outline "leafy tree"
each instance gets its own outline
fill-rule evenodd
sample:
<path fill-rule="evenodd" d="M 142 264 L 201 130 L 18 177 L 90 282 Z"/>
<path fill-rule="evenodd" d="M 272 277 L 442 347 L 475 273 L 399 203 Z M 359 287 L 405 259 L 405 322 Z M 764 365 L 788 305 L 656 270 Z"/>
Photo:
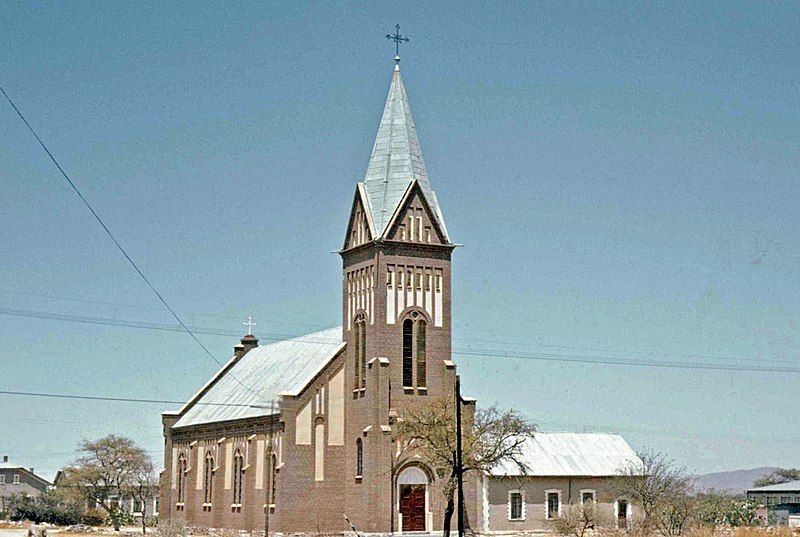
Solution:
<path fill-rule="evenodd" d="M 131 439 L 117 436 L 113 434 L 95 441 L 83 440 L 80 444 L 78 450 L 81 455 L 70 468 L 65 469 L 65 486 L 81 494 L 90 505 L 96 505 L 106 512 L 115 530 L 119 531 L 121 525 L 125 520 L 125 514 L 121 508 L 119 500 L 137 488 L 140 479 L 141 469 L 149 464 L 152 469 L 152 462 L 146 452 L 135 444 Z"/>
<path fill-rule="evenodd" d="M 710 492 L 696 496 L 694 519 L 701 524 L 709 526 L 727 525 L 734 526 L 747 526 L 754 525 L 757 520 L 756 506 L 754 502 L 739 499 L 729 495 Z"/>
<path fill-rule="evenodd" d="M 797 480 L 800 480 L 800 469 L 778 469 L 770 474 L 755 481 L 753 485 L 755 487 L 767 486 L 784 483 Z"/>
<path fill-rule="evenodd" d="M 401 448 L 394 467 L 398 467 L 418 454 L 423 456 L 443 480 L 442 492 L 446 501 L 443 526 L 443 536 L 448 537 L 455 506 L 455 495 L 458 476 L 458 468 L 456 460 L 456 422 L 454 402 L 444 398 L 435 398 L 424 404 L 409 410 L 398 422 L 395 439 Z M 471 421 L 465 418 L 462 422 L 462 474 L 472 471 L 488 471 L 502 463 L 512 463 L 524 471 L 528 471 L 522 452 L 523 443 L 537 430 L 534 424 L 514 410 L 502 410 L 492 406 L 477 411 Z"/>
<path fill-rule="evenodd" d="M 626 496 L 643 511 L 644 517 L 642 524 L 644 533 L 654 530 L 666 536 L 680 535 L 686 527 L 692 512 L 692 483 L 684 469 L 676 467 L 673 461 L 660 453 L 646 451 L 638 454 L 641 462 L 632 463 L 621 469 L 621 475 L 618 481 L 619 494 Z"/>

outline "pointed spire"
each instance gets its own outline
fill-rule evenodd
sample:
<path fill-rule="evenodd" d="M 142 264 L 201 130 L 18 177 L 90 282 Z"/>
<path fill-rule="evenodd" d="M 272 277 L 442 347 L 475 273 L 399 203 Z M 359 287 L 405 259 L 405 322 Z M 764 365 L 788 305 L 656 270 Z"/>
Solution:
<path fill-rule="evenodd" d="M 364 180 L 372 216 L 378 238 L 383 236 L 391 218 L 411 182 L 417 181 L 443 230 L 444 223 L 435 195 L 430 186 L 407 96 L 399 68 L 399 57 L 396 57 L 393 76 L 386 103 Z"/>

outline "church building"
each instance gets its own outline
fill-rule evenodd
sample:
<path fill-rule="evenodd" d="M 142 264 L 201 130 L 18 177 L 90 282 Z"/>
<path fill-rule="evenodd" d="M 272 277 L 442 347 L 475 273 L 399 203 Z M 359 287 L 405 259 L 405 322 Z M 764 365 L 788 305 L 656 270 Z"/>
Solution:
<path fill-rule="evenodd" d="M 403 454 L 393 433 L 406 410 L 437 397 L 453 398 L 457 368 L 451 357 L 451 258 L 454 247 L 435 193 L 429 180 L 397 59 L 375 142 L 363 181 L 356 183 L 342 248 L 342 326 L 262 346 L 252 334 L 245 335 L 224 367 L 179 410 L 162 413 L 165 448 L 160 494 L 161 518 L 177 519 L 192 527 L 223 528 L 273 532 L 343 532 L 355 527 L 359 532 L 433 531 L 442 529 L 444 501 L 437 473 L 419 456 Z M 480 486 L 476 480 L 464 484 L 468 519 L 475 520 Z M 469 402 L 466 411 L 469 416 L 475 406 Z"/>

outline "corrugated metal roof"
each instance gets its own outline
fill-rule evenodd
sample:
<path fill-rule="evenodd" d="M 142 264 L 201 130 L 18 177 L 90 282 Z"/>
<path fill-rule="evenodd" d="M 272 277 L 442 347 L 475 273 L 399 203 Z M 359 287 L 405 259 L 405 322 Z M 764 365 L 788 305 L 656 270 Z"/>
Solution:
<path fill-rule="evenodd" d="M 214 422 L 234 420 L 268 415 L 271 401 L 277 401 L 281 392 L 296 392 L 303 388 L 344 346 L 341 326 L 257 347 L 248 352 L 213 384 L 185 413 L 173 427 L 178 428 Z"/>
<path fill-rule="evenodd" d="M 446 230 L 438 203 L 429 182 L 408 100 L 398 65 L 396 65 L 386 103 L 364 180 L 371 214 L 378 237 L 383 236 L 391 218 L 411 182 L 417 180 L 446 237 Z"/>
<path fill-rule="evenodd" d="M 800 480 L 795 480 L 789 482 L 747 489 L 747 492 L 795 492 L 800 491 Z"/>
<path fill-rule="evenodd" d="M 541 433 L 535 433 L 533 438 L 527 440 L 523 447 L 523 455 L 529 470 L 523 475 L 536 476 L 608 476 L 617 475 L 624 469 L 633 465 L 642 465 L 641 461 L 634 451 L 620 435 L 599 433 Z M 511 463 L 505 463 L 491 471 L 491 475 L 500 476 L 518 476 L 523 474 L 517 466 Z"/>

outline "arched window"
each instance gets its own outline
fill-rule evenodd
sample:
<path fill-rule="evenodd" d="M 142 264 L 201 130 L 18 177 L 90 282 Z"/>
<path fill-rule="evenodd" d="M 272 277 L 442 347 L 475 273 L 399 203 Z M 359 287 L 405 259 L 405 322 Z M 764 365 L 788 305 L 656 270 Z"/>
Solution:
<path fill-rule="evenodd" d="M 357 390 L 366 386 L 366 343 L 365 339 L 366 323 L 363 315 L 359 315 L 356 319 L 355 324 L 355 358 L 354 362 L 355 372 L 355 383 L 354 388 Z"/>
<path fill-rule="evenodd" d="M 242 502 L 244 470 L 244 459 L 241 452 L 238 448 L 234 454 L 233 489 L 233 504 L 237 506 L 241 506 Z"/>
<path fill-rule="evenodd" d="M 415 336 L 416 342 L 415 348 L 416 352 L 415 360 L 416 358 L 417 380 L 416 384 L 418 388 L 426 388 L 426 321 L 420 317 L 415 324 L 416 332 Z"/>
<path fill-rule="evenodd" d="M 357 453 L 356 476 L 363 476 L 363 445 L 362 441 L 359 437 L 356 441 L 356 449 Z"/>
<path fill-rule="evenodd" d="M 177 503 L 182 505 L 184 503 L 185 495 L 185 483 L 186 479 L 185 475 L 187 466 L 185 455 L 181 454 L 178 460 L 177 492 Z"/>
<path fill-rule="evenodd" d="M 417 312 L 412 312 L 410 317 L 404 320 L 403 325 L 403 388 L 426 388 L 426 322 L 423 316 Z"/>
<path fill-rule="evenodd" d="M 273 453 L 271 460 L 271 467 L 270 490 L 270 504 L 275 506 L 276 500 L 276 482 L 277 470 L 278 462 L 277 455 Z"/>
<path fill-rule="evenodd" d="M 204 503 L 209 505 L 212 503 L 213 483 L 213 477 L 214 461 L 212 453 L 208 453 L 205 458 L 204 469 Z"/>
<path fill-rule="evenodd" d="M 413 322 L 410 318 L 403 321 L 403 387 L 409 388 L 413 387 Z"/>
<path fill-rule="evenodd" d="M 321 418 L 317 418 L 314 430 L 314 444 L 315 448 L 314 453 L 314 471 L 315 481 L 324 481 L 324 441 L 325 429 L 324 422 Z"/>

